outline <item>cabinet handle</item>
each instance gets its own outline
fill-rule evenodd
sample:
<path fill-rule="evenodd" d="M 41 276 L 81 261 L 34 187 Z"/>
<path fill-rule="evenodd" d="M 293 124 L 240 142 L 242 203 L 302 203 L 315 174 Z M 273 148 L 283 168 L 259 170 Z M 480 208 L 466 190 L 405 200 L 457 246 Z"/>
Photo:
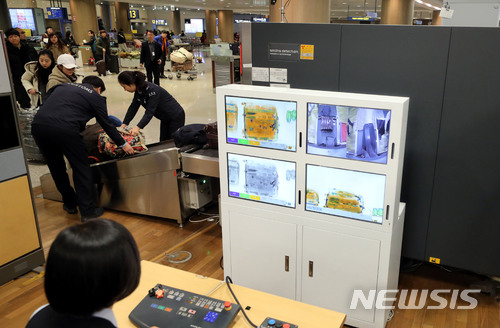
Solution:
<path fill-rule="evenodd" d="M 285 271 L 288 272 L 289 272 L 289 256 L 285 256 Z"/>
<path fill-rule="evenodd" d="M 313 277 L 313 261 L 309 261 L 309 277 Z"/>

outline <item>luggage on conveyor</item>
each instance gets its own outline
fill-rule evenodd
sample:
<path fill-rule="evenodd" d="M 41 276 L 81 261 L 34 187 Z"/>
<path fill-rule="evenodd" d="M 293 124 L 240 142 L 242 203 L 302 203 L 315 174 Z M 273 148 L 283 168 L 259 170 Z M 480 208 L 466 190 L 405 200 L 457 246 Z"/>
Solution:
<path fill-rule="evenodd" d="M 106 76 L 106 64 L 104 58 L 103 60 L 99 60 L 96 64 L 96 70 L 100 77 L 101 75 Z"/>
<path fill-rule="evenodd" d="M 214 149 L 218 149 L 218 133 L 217 122 L 212 122 L 214 123 L 210 123 L 206 124 L 205 129 L 206 133 L 207 141 L 205 148 Z"/>

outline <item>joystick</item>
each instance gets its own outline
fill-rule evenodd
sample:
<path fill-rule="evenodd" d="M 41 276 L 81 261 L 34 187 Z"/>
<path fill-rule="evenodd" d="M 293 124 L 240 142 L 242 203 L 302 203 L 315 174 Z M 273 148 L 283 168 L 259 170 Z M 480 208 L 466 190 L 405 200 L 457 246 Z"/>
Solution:
<path fill-rule="evenodd" d="M 267 317 L 262 323 L 259 327 L 260 328 L 298 328 L 298 326 L 290 323 L 269 317 Z"/>

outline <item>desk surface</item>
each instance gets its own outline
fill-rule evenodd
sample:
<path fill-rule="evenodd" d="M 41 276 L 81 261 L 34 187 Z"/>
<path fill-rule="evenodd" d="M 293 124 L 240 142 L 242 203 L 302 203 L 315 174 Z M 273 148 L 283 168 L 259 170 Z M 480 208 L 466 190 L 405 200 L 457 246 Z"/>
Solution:
<path fill-rule="evenodd" d="M 268 316 L 294 323 L 301 328 L 314 327 L 327 327 L 331 328 L 342 327 L 345 320 L 345 314 L 340 313 L 310 305 L 236 285 L 232 285 L 233 290 L 244 309 L 247 305 L 251 307 L 247 314 L 254 324 L 259 325 Z M 209 295 L 205 295 L 222 282 L 215 279 L 204 277 L 188 272 L 146 261 L 142 261 L 142 274 L 139 286 L 129 297 L 115 304 L 113 308 L 120 328 L 127 327 L 135 327 L 127 317 L 130 313 L 143 298 L 147 295 L 147 291 L 158 283 L 223 300 L 235 302 L 226 286 L 222 284 Z M 230 328 L 244 328 L 251 327 L 240 312 Z"/>

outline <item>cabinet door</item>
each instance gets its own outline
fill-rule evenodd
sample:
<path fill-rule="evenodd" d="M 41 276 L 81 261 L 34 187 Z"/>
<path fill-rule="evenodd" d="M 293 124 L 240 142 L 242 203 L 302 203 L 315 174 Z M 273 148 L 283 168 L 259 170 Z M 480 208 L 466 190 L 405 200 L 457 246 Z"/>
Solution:
<path fill-rule="evenodd" d="M 0 239 L 1 243 L 0 248 L 0 266 L 5 264 L 33 251 L 40 248 L 40 244 L 32 202 L 28 180 L 27 175 L 0 183 L 0 207 L 2 211 L 0 223 Z"/>
<path fill-rule="evenodd" d="M 318 306 L 345 313 L 348 319 L 355 319 L 374 323 L 375 309 L 366 310 L 358 303 L 358 310 L 349 310 L 354 290 L 362 290 L 367 298 L 369 291 L 377 288 L 380 241 L 339 233 L 316 229 L 304 226 L 303 231 L 302 297 L 301 301 Z"/>
<path fill-rule="evenodd" d="M 230 218 L 229 222 L 230 228 L 231 265 L 232 279 L 234 283 L 248 287 L 288 298 L 295 299 L 296 267 L 296 225 L 267 219 L 253 215 L 247 215 L 240 212 L 230 211 Z"/>

